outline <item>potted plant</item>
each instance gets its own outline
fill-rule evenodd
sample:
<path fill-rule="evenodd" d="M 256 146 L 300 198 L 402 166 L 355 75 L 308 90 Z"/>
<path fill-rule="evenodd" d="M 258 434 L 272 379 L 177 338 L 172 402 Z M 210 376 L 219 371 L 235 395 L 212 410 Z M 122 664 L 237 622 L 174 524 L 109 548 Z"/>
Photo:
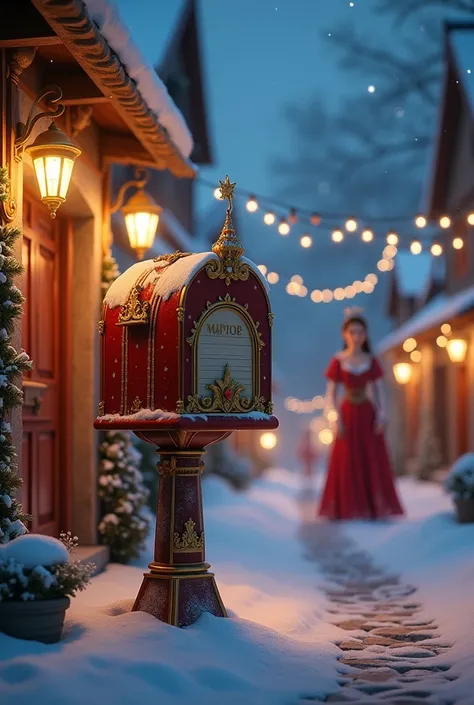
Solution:
<path fill-rule="evenodd" d="M 58 641 L 62 632 L 65 614 L 76 592 L 84 590 L 89 581 L 95 566 L 71 560 L 71 553 L 77 545 L 77 538 L 68 533 L 60 535 L 60 540 L 46 536 L 31 534 L 20 536 L 6 544 L 0 546 L 0 631 L 14 637 L 46 643 L 54 643 Z"/>
<path fill-rule="evenodd" d="M 457 521 L 461 523 L 474 522 L 474 453 L 469 453 L 460 457 L 453 465 L 446 479 L 445 484 L 446 489 L 452 494 L 456 509 Z"/>

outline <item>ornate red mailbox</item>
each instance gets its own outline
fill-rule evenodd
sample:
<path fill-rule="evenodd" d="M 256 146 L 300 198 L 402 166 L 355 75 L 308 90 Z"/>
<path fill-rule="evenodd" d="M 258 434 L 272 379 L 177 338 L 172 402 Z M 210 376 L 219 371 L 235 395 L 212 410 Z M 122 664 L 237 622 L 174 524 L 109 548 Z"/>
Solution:
<path fill-rule="evenodd" d="M 223 229 L 211 252 L 196 254 L 178 252 L 133 265 L 112 284 L 104 300 L 103 315 L 99 325 L 101 336 L 101 397 L 98 416 L 94 425 L 97 430 L 130 429 L 141 439 L 158 446 L 160 477 L 154 557 L 135 601 L 134 610 L 145 611 L 170 624 L 184 626 L 192 624 L 204 610 L 219 616 L 227 616 L 214 579 L 206 562 L 201 487 L 205 447 L 227 438 L 235 429 L 275 429 L 279 423 L 272 414 L 271 385 L 271 333 L 273 318 L 267 293 L 267 283 L 255 265 L 243 257 L 244 250 L 233 228 L 231 215 L 234 184 L 227 178 L 221 185 L 222 197 L 229 201 Z"/>

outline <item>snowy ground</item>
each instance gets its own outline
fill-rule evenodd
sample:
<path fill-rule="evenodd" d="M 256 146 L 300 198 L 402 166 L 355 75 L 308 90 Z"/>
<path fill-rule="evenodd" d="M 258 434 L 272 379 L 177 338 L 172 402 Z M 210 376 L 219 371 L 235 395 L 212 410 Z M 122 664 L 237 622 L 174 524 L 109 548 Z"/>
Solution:
<path fill-rule="evenodd" d="M 330 623 L 326 599 L 318 588 L 323 579 L 316 566 L 306 561 L 297 535 L 303 508 L 312 519 L 314 508 L 309 500 L 302 507 L 300 478 L 283 470 L 275 470 L 245 495 L 235 494 L 214 478 L 205 482 L 205 507 L 207 555 L 215 571 L 221 594 L 232 617 L 228 620 L 205 616 L 185 631 L 164 625 L 148 615 L 129 611 L 141 581 L 142 568 L 110 566 L 85 593 L 76 598 L 68 614 L 65 638 L 59 645 L 46 646 L 0 636 L 0 702 L 30 705 L 32 699 L 53 705 L 113 702 L 117 705 L 128 705 L 148 696 L 165 705 L 181 705 L 190 701 L 195 705 L 296 705 L 303 696 L 318 698 L 337 691 L 338 659 L 342 653 L 332 642 L 348 636 Z M 452 699 L 466 705 L 474 702 L 474 663 L 472 589 L 474 578 L 474 525 L 457 526 L 453 521 L 450 502 L 438 486 L 401 482 L 401 492 L 408 510 L 408 520 L 376 524 L 356 521 L 346 525 L 347 533 L 377 559 L 421 588 L 419 595 L 429 617 L 436 617 L 444 638 L 455 645 L 446 658 L 460 677 L 453 685 Z M 152 554 L 144 556 L 144 567 Z"/>

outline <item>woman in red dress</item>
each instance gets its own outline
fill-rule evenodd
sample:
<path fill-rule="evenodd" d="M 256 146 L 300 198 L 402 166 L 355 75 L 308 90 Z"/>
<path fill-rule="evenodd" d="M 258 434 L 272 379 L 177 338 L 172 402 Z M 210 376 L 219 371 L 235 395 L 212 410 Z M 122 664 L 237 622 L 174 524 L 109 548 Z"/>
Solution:
<path fill-rule="evenodd" d="M 338 415 L 336 436 L 332 449 L 326 483 L 318 515 L 334 520 L 367 519 L 377 519 L 404 514 L 394 484 L 392 472 L 384 438 L 385 415 L 383 402 L 382 371 L 378 362 L 372 354 L 368 338 L 367 324 L 359 309 L 347 310 L 342 330 L 345 345 L 344 350 L 333 358 L 326 373 L 328 381 L 327 399 Z M 338 392 L 341 386 L 345 390 L 344 398 L 339 405 Z M 369 388 L 372 392 L 373 403 L 368 396 Z"/>

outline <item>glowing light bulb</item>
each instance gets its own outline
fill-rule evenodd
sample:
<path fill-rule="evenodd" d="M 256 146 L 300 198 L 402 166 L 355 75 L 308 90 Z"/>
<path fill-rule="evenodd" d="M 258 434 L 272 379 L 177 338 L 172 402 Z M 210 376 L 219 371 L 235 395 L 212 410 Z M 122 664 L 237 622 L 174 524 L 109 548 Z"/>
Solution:
<path fill-rule="evenodd" d="M 445 348 L 447 346 L 448 340 L 446 336 L 444 335 L 440 335 L 436 340 L 437 345 L 441 348 Z"/>
<path fill-rule="evenodd" d="M 214 197 L 218 200 L 221 200 L 222 197 L 221 190 L 220 188 L 215 188 L 213 193 Z"/>
<path fill-rule="evenodd" d="M 298 220 L 296 210 L 293 208 L 291 208 L 290 211 L 288 218 L 289 223 L 293 224 L 292 225 L 296 224 Z"/>
<path fill-rule="evenodd" d="M 362 290 L 365 294 L 369 294 L 373 292 L 375 287 L 376 286 L 372 283 L 368 281 L 364 281 L 362 285 Z"/>
<path fill-rule="evenodd" d="M 457 237 L 453 239 L 453 243 L 452 244 L 454 249 L 455 249 L 459 250 L 463 248 L 464 244 L 463 238 Z"/>
<path fill-rule="evenodd" d="M 321 222 L 321 218 L 318 213 L 313 213 L 310 218 L 310 222 L 312 226 L 319 226 Z"/>
<path fill-rule="evenodd" d="M 411 360 L 416 363 L 420 362 L 422 358 L 422 354 L 421 351 L 417 350 L 416 350 L 412 352 L 410 356 Z"/>
<path fill-rule="evenodd" d="M 326 445 L 331 445 L 333 441 L 334 435 L 333 437 L 333 433 L 330 429 L 326 428 L 320 431 L 318 435 L 319 440 L 321 444 Z"/>
<path fill-rule="evenodd" d="M 288 235 L 290 231 L 290 227 L 288 223 L 286 222 L 285 218 L 281 217 L 279 225 L 278 228 L 278 232 L 282 235 L 284 236 Z"/>
<path fill-rule="evenodd" d="M 277 444 L 277 437 L 275 433 L 271 432 L 265 432 L 260 437 L 260 444 L 263 449 L 268 450 L 272 450 Z"/>
<path fill-rule="evenodd" d="M 290 295 L 297 295 L 301 286 L 298 282 L 294 281 L 292 281 L 287 284 L 286 288 L 286 292 Z"/>
<path fill-rule="evenodd" d="M 366 276 L 365 280 L 375 285 L 378 283 L 378 276 L 374 273 L 370 273 Z"/>
<path fill-rule="evenodd" d="M 255 197 L 251 195 L 248 200 L 246 204 L 246 207 L 249 212 L 254 212 L 258 210 L 258 203 Z"/>
<path fill-rule="evenodd" d="M 302 275 L 293 275 L 290 281 L 296 283 L 300 285 L 303 285 L 304 280 L 303 279 L 301 276 Z"/>
<path fill-rule="evenodd" d="M 397 234 L 393 232 L 391 232 L 387 234 L 386 241 L 389 245 L 397 245 L 399 241 L 399 238 Z"/>
<path fill-rule="evenodd" d="M 334 299 L 339 301 L 344 299 L 345 298 L 345 294 L 344 289 L 340 288 L 336 288 L 334 291 Z"/>
<path fill-rule="evenodd" d="M 424 228 L 427 224 L 427 219 L 422 215 L 418 215 L 415 219 L 415 223 L 418 228 Z"/>
<path fill-rule="evenodd" d="M 325 289 L 322 293 L 322 299 L 324 303 L 328 303 L 332 301 L 333 299 L 333 292 L 329 289 Z"/>
<path fill-rule="evenodd" d="M 467 217 L 467 221 L 470 225 L 474 225 L 474 213 L 470 213 Z"/>
<path fill-rule="evenodd" d="M 374 237 L 374 235 L 372 231 L 368 229 L 367 229 L 362 232 L 361 237 L 364 242 L 369 242 L 373 241 Z"/>
<path fill-rule="evenodd" d="M 367 90 L 368 90 L 369 93 L 374 93 L 375 91 L 375 86 L 373 85 L 369 85 Z"/>
<path fill-rule="evenodd" d="M 377 263 L 377 267 L 381 272 L 385 272 L 388 271 L 389 267 L 389 265 L 388 260 L 382 259 Z"/>
<path fill-rule="evenodd" d="M 442 228 L 445 229 L 449 228 L 451 224 L 451 220 L 448 216 L 444 216 L 440 218 L 439 223 Z"/>
<path fill-rule="evenodd" d="M 273 225 L 276 219 L 276 217 L 274 213 L 269 211 L 264 214 L 264 218 L 263 219 L 265 224 L 268 225 Z"/>
<path fill-rule="evenodd" d="M 270 284 L 274 284 L 278 283 L 279 279 L 279 275 L 275 272 L 270 272 L 267 276 L 267 280 Z"/>
<path fill-rule="evenodd" d="M 311 247 L 312 243 L 312 238 L 308 235 L 306 234 L 301 237 L 300 242 L 301 246 L 306 249 Z"/>
<path fill-rule="evenodd" d="M 417 346 L 417 342 L 415 338 L 409 338 L 404 341 L 403 346 L 403 350 L 406 352 L 412 352 Z"/>
<path fill-rule="evenodd" d="M 262 264 L 258 265 L 258 268 L 263 275 L 265 276 L 267 274 L 267 270 L 268 271 L 266 266 Z"/>
<path fill-rule="evenodd" d="M 313 290 L 310 296 L 311 300 L 315 303 L 321 303 L 323 299 L 323 295 L 321 291 L 319 290 Z"/>
<path fill-rule="evenodd" d="M 452 331 L 452 328 L 450 324 L 448 323 L 446 323 L 442 325 L 440 329 L 443 335 L 446 336 L 450 335 Z"/>
<path fill-rule="evenodd" d="M 333 241 L 334 242 L 338 243 L 343 241 L 344 239 L 344 235 L 342 231 L 338 229 L 337 229 L 332 232 L 332 233 L 331 237 Z"/>
<path fill-rule="evenodd" d="M 355 232 L 357 229 L 357 222 L 355 219 L 351 218 L 346 221 L 345 226 L 346 230 L 349 232 Z"/>
<path fill-rule="evenodd" d="M 306 297 L 308 293 L 308 290 L 306 286 L 302 285 L 303 286 L 300 286 L 298 291 L 297 294 L 300 297 Z"/>
<path fill-rule="evenodd" d="M 417 255 L 421 253 L 422 251 L 422 246 L 420 242 L 418 241 L 413 241 L 410 246 L 410 250 L 412 254 Z"/>
<path fill-rule="evenodd" d="M 398 250 L 396 246 L 394 245 L 387 245 L 384 249 L 383 254 L 383 258 L 386 259 L 393 259 L 397 254 Z"/>
<path fill-rule="evenodd" d="M 346 287 L 344 291 L 346 298 L 354 298 L 355 294 L 356 296 L 356 291 L 353 285 L 350 285 Z"/>
<path fill-rule="evenodd" d="M 431 247 L 431 251 L 432 255 L 436 257 L 440 256 L 443 252 L 443 249 L 441 245 L 437 243 L 434 243 Z"/>

